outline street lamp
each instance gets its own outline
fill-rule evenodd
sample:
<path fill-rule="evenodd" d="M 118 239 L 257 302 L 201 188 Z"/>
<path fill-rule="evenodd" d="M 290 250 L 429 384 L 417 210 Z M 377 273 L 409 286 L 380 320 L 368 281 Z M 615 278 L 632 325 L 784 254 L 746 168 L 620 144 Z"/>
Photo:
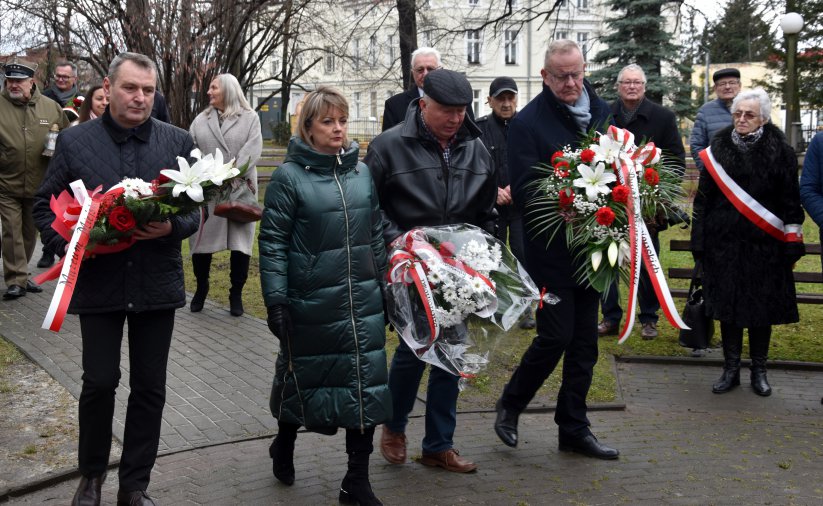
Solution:
<path fill-rule="evenodd" d="M 789 12 L 784 15 L 780 22 L 780 25 L 786 40 L 786 67 L 787 73 L 785 95 L 786 107 L 785 131 L 789 144 L 796 149 L 798 139 L 795 131 L 794 124 L 799 121 L 799 112 L 796 98 L 797 90 L 796 59 L 798 34 L 804 25 L 804 21 L 801 15 L 795 12 Z"/>

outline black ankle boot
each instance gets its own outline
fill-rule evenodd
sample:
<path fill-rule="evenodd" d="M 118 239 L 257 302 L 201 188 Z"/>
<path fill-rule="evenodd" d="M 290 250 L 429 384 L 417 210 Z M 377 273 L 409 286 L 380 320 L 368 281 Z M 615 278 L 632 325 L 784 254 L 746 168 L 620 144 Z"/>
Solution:
<path fill-rule="evenodd" d="M 212 258 L 212 254 L 192 254 L 192 262 L 193 270 L 197 283 L 197 287 L 190 304 L 190 310 L 197 313 L 203 309 L 204 303 L 209 290 L 209 276 L 210 266 Z"/>
<path fill-rule="evenodd" d="M 250 256 L 237 251 L 232 251 L 230 258 L 230 277 L 231 285 L 229 293 L 230 314 L 234 316 L 241 316 L 245 313 L 242 301 L 242 291 L 247 279 L 248 275 Z"/>
<path fill-rule="evenodd" d="M 350 452 L 348 462 L 348 471 L 341 484 L 339 496 L 339 502 L 342 504 L 368 506 L 382 506 L 383 503 L 374 495 L 369 481 L 368 474 L 369 458 L 370 452 Z"/>
<path fill-rule="evenodd" d="M 713 393 L 725 393 L 740 385 L 740 363 L 742 344 L 742 329 L 727 329 L 723 334 L 722 339 L 722 343 L 725 362 L 722 375 L 717 382 L 713 384 L 712 389 Z M 725 327 L 721 324 L 721 331 Z"/>
<path fill-rule="evenodd" d="M 269 454 L 273 461 L 273 475 L 281 482 L 290 486 L 295 482 L 295 471 L 293 461 L 294 446 L 296 433 L 292 435 L 286 434 L 278 434 L 275 438 L 269 449 Z"/>
<path fill-rule="evenodd" d="M 767 377 L 765 364 L 766 362 L 764 358 L 763 360 L 753 358 L 751 368 L 750 379 L 752 388 L 757 395 L 764 396 L 771 396 L 772 390 L 768 382 Z"/>
<path fill-rule="evenodd" d="M 767 379 L 766 370 L 766 365 L 770 343 L 771 327 L 767 327 L 749 328 L 749 334 L 750 356 L 752 361 L 750 379 L 752 388 L 757 395 L 763 396 L 767 396 L 771 395 L 772 391 Z"/>

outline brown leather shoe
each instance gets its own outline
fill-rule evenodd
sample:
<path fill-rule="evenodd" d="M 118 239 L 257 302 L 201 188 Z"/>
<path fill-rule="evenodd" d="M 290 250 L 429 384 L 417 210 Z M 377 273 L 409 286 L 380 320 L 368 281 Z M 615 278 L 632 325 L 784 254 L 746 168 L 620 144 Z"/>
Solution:
<path fill-rule="evenodd" d="M 619 332 L 619 322 L 616 322 L 605 319 L 598 324 L 598 336 L 602 337 L 603 336 L 617 335 Z"/>
<path fill-rule="evenodd" d="M 430 454 L 423 454 L 420 460 L 421 464 L 434 467 L 442 467 L 448 471 L 460 473 L 468 473 L 477 470 L 477 465 L 461 457 L 456 449 L 452 448 L 441 452 Z"/>
<path fill-rule="evenodd" d="M 133 491 L 118 490 L 117 497 L 117 506 L 157 506 L 157 504 L 146 492 L 141 490 Z"/>
<path fill-rule="evenodd" d="M 405 433 L 397 433 L 390 430 L 384 425 L 382 432 L 380 444 L 380 450 L 382 455 L 389 463 L 396 464 L 405 464 L 407 456 L 406 445 L 407 443 Z"/>

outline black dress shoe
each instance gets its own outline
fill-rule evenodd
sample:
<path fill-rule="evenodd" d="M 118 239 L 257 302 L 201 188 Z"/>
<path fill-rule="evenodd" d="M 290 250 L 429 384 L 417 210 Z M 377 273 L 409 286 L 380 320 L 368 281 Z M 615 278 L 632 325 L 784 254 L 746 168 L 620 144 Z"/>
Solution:
<path fill-rule="evenodd" d="M 581 438 L 565 438 L 561 436 L 559 440 L 559 447 L 560 451 L 580 453 L 584 455 L 601 459 L 610 460 L 618 459 L 619 451 L 599 443 L 597 439 L 594 435 L 590 434 Z"/>
<path fill-rule="evenodd" d="M 101 503 L 101 488 L 106 476 L 105 474 L 103 475 L 89 478 L 84 476 L 81 479 L 79 485 L 71 503 L 72 506 L 99 506 Z"/>
<path fill-rule="evenodd" d="M 26 287 L 26 291 L 30 293 L 41 293 L 43 290 L 41 286 L 37 284 L 30 280 L 27 280 Z"/>
<path fill-rule="evenodd" d="M 494 428 L 496 433 L 503 443 L 511 447 L 516 447 L 518 442 L 518 425 L 519 413 L 515 413 L 504 408 L 502 404 L 502 400 L 498 400 L 495 407 L 497 412 Z"/>
<path fill-rule="evenodd" d="M 18 285 L 10 285 L 5 293 L 4 292 L 3 298 L 7 300 L 16 299 L 26 295 L 26 290 L 22 287 Z"/>
<path fill-rule="evenodd" d="M 37 268 L 47 268 L 52 266 L 55 262 L 55 258 L 53 254 L 44 252 L 37 264 Z"/>
<path fill-rule="evenodd" d="M 117 494 L 117 506 L 157 506 L 157 504 L 146 492 L 141 490 L 133 491 L 127 491 L 119 490 Z"/>

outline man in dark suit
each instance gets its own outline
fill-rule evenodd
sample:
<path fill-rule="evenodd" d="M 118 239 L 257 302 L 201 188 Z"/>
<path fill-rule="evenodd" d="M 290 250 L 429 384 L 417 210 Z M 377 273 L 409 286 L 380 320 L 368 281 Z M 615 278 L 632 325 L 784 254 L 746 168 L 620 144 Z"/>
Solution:
<path fill-rule="evenodd" d="M 411 66 L 412 74 L 415 84 L 413 88 L 393 96 L 386 100 L 383 115 L 382 132 L 403 121 L 406 115 L 406 111 L 410 103 L 423 95 L 422 90 L 425 76 L 432 71 L 441 68 L 441 59 L 440 54 L 436 49 L 428 47 L 420 47 L 412 53 Z"/>
<path fill-rule="evenodd" d="M 646 77 L 642 68 L 634 63 L 623 68 L 618 75 L 617 83 L 618 99 L 610 105 L 616 126 L 627 129 L 634 134 L 636 143 L 651 141 L 662 150 L 665 162 L 678 165 L 682 173 L 685 169 L 685 151 L 678 129 L 675 114 L 670 110 L 649 100 L 645 96 Z M 641 335 L 644 340 L 651 340 L 658 336 L 657 325 L 658 317 L 657 312 L 660 306 L 647 272 L 645 268 L 641 271 L 638 301 L 640 310 L 639 319 L 642 327 Z M 619 304 L 619 292 L 616 281 L 603 297 L 601 303 L 603 319 L 598 326 L 598 335 L 616 335 L 619 331 L 619 324 L 623 314 L 622 309 Z M 661 215 L 647 224 L 655 251 L 660 251 L 658 233 L 668 227 L 665 216 Z"/>

